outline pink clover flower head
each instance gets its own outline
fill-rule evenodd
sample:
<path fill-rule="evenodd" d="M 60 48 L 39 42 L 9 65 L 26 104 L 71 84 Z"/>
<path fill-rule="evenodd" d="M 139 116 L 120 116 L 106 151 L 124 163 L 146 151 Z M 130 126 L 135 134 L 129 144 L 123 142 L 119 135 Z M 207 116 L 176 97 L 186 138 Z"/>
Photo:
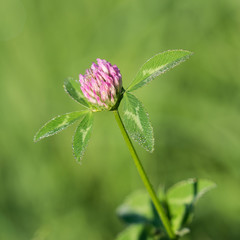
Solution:
<path fill-rule="evenodd" d="M 81 89 L 84 95 L 90 103 L 98 109 L 104 109 L 109 110 L 115 106 L 121 94 L 122 88 L 122 77 L 120 71 L 116 65 L 113 65 L 105 60 L 97 58 L 97 63 L 93 62 L 90 69 L 87 69 L 85 75 L 79 74 L 79 80 L 81 85 Z"/>

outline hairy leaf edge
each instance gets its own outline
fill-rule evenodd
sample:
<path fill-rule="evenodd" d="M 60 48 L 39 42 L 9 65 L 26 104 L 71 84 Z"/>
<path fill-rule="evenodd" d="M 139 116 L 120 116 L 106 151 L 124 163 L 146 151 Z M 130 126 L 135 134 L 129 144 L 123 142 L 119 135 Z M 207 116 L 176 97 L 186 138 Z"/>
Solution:
<path fill-rule="evenodd" d="M 125 92 L 123 96 L 124 99 L 124 95 L 127 96 L 128 94 L 133 96 L 139 101 L 143 108 L 147 116 L 148 122 L 149 120 L 150 127 L 152 134 L 152 147 L 151 149 L 142 145 L 143 144 L 139 143 L 138 138 L 131 134 L 127 129 L 125 125 L 124 126 L 127 131 L 127 132 L 132 139 L 139 144 L 142 148 L 151 153 L 155 152 L 154 151 L 155 141 L 153 127 L 150 119 L 149 114 L 144 105 L 134 94 L 127 92 Z M 124 116 L 124 113 L 123 114 Z"/>
<path fill-rule="evenodd" d="M 86 144 L 80 157 L 79 157 L 75 155 L 74 146 L 74 141 L 75 135 L 80 124 L 84 119 L 83 118 L 76 128 L 72 138 L 72 147 L 73 155 L 76 161 L 76 162 L 80 164 L 82 162 L 80 162 L 85 153 L 87 147 L 90 140 L 90 138 L 89 139 Z M 90 131 L 90 137 L 91 137 L 92 130 L 93 126 L 93 116 L 92 114 L 94 114 L 90 111 L 87 113 L 91 114 L 92 122 L 92 125 Z M 87 114 L 86 114 L 84 118 L 87 117 Z"/>
<path fill-rule="evenodd" d="M 75 123 L 77 121 L 82 117 L 84 117 L 82 116 L 90 111 L 86 110 L 84 111 L 75 111 L 76 114 L 77 112 L 81 113 L 79 112 L 83 113 L 79 115 L 79 117 L 67 126 L 51 134 L 46 134 L 41 137 L 37 138 L 36 137 L 41 130 L 49 123 L 55 119 L 64 115 L 65 115 L 69 114 L 74 113 L 74 112 L 71 112 L 60 115 L 58 115 L 54 117 L 47 122 L 39 129 L 35 135 L 33 140 L 34 140 L 35 143 L 39 141 L 44 138 L 52 136 L 58 133 L 67 128 L 71 125 Z"/>
<path fill-rule="evenodd" d="M 158 55 L 168 52 L 178 51 L 187 52 L 190 54 L 181 58 L 181 60 L 177 61 L 173 66 L 173 67 L 165 69 L 165 70 L 160 73 L 160 74 L 152 78 L 155 78 L 163 74 L 168 71 L 177 66 L 181 63 L 185 61 L 191 57 L 194 53 L 190 51 L 182 49 L 175 49 L 173 50 L 169 50 L 158 53 L 153 56 L 141 65 L 133 80 L 131 81 L 129 85 L 126 89 L 125 91 L 127 92 L 131 92 L 137 90 L 139 88 L 143 87 L 144 85 L 148 85 L 151 81 L 151 80 L 147 82 L 147 83 L 142 86 L 138 87 L 135 89 L 134 87 L 138 85 L 139 83 L 131 87 L 131 85 L 136 78 L 141 68 L 148 62 Z M 150 78 L 152 77 L 150 76 L 149 76 Z"/>

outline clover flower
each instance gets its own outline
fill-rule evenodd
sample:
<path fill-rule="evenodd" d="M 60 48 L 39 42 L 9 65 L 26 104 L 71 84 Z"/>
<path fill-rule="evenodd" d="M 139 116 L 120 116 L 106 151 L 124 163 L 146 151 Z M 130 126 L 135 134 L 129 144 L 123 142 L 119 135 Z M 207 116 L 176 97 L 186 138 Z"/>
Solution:
<path fill-rule="evenodd" d="M 85 97 L 91 103 L 97 108 L 109 110 L 114 107 L 118 100 L 122 90 L 122 77 L 120 71 L 116 65 L 113 65 L 105 60 L 97 58 L 97 63 L 92 63 L 91 68 L 86 70 L 86 75 L 79 74 L 79 80 L 81 85 L 81 89 Z"/>

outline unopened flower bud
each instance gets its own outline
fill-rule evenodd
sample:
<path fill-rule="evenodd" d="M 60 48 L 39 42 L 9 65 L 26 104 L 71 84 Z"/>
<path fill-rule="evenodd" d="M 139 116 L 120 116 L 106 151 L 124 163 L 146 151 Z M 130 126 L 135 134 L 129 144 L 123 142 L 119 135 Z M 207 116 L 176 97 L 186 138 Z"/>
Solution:
<path fill-rule="evenodd" d="M 97 59 L 97 64 L 92 62 L 91 68 L 86 71 L 85 75 L 79 75 L 79 80 L 81 85 L 81 89 L 84 95 L 87 99 L 92 105 L 96 106 L 97 109 L 105 109 L 109 110 L 113 108 L 116 104 L 121 94 L 122 88 L 122 77 L 120 71 L 116 65 L 113 65 L 105 60 Z"/>

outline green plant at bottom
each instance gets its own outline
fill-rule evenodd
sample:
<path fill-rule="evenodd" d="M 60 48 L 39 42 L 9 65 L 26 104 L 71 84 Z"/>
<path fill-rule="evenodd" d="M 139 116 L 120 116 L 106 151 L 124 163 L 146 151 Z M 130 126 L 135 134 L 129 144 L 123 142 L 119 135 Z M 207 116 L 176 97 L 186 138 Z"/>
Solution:
<path fill-rule="evenodd" d="M 207 192 L 214 188 L 216 184 L 209 180 L 203 179 L 187 179 L 189 180 L 182 181 L 174 185 L 165 192 L 160 187 L 157 192 L 157 195 L 169 219 L 177 240 L 178 239 L 191 231 L 189 227 L 193 219 L 195 206 L 200 197 L 201 197 Z M 127 197 L 123 203 L 117 210 L 117 214 L 123 222 L 129 225 L 124 231 L 119 234 L 116 240 L 160 240 L 169 239 L 166 233 L 162 222 L 158 215 L 155 207 L 149 197 L 146 191 L 140 190 L 135 192 L 134 192 Z"/>

